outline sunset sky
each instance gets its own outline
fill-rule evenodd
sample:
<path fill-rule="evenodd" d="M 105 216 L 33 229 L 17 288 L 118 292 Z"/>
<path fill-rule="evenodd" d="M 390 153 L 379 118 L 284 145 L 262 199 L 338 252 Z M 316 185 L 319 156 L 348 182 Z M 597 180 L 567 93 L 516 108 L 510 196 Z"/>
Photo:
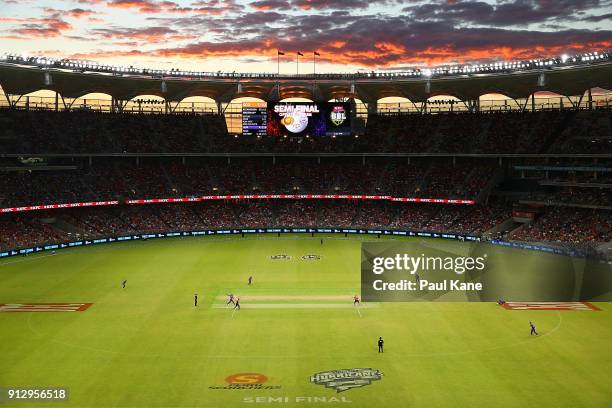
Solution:
<path fill-rule="evenodd" d="M 416 65 L 498 59 L 525 59 L 612 48 L 612 0 L 486 0 L 482 1 L 456 0 L 439 1 L 351 0 L 184 0 L 168 1 L 143 0 L 0 0 L 0 52 L 68 57 L 139 67 L 192 69 L 204 71 L 276 72 L 276 49 L 286 52 L 281 63 L 281 72 L 296 73 L 295 58 L 297 50 L 305 54 L 299 67 L 302 73 L 312 72 L 312 54 L 316 49 L 320 54 L 317 72 L 340 72 L 379 69 L 400 69 Z"/>

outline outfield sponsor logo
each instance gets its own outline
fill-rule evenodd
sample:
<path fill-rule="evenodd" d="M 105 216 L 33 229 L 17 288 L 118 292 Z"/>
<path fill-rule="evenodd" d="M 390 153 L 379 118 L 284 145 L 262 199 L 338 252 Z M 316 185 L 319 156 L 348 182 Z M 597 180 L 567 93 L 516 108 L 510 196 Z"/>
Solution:
<path fill-rule="evenodd" d="M 268 377 L 260 373 L 247 372 L 243 373 L 233 374 L 225 378 L 227 385 L 209 386 L 209 389 L 218 390 L 252 390 L 256 389 L 261 390 L 268 390 L 279 389 L 282 387 L 278 385 L 265 385 L 268 381 Z"/>
<path fill-rule="evenodd" d="M 320 260 L 321 258 L 319 255 L 315 254 L 306 254 L 301 257 L 302 260 Z"/>
<path fill-rule="evenodd" d="M 270 259 L 275 260 L 290 260 L 292 259 L 290 255 L 284 254 L 276 254 L 278 255 L 274 255 L 270 256 Z"/>
<path fill-rule="evenodd" d="M 80 312 L 88 309 L 93 303 L 29 303 L 25 304 L 17 303 L 12 303 L 10 304 L 0 304 L 0 312 Z"/>
<path fill-rule="evenodd" d="M 509 310 L 561 310 L 584 311 L 600 311 L 600 309 L 593 305 L 587 302 L 504 302 L 503 307 Z"/>
<path fill-rule="evenodd" d="M 353 388 L 357 388 L 369 385 L 374 381 L 382 379 L 383 374 L 379 370 L 370 368 L 354 368 L 352 369 L 342 369 L 317 373 L 310 377 L 310 382 L 330 388 L 335 389 L 337 393 L 339 393 Z"/>

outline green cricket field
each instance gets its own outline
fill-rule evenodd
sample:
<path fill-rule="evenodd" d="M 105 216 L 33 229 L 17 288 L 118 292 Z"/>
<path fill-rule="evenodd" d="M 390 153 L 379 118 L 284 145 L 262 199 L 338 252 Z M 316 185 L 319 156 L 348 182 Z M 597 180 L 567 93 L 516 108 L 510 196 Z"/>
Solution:
<path fill-rule="evenodd" d="M 236 407 L 315 406 L 378 407 L 612 407 L 612 319 L 610 303 L 593 303 L 597 310 L 511 310 L 490 302 L 410 302 L 353 304 L 353 296 L 360 293 L 360 244 L 366 238 L 337 236 L 316 237 L 293 235 L 264 236 L 180 238 L 109 244 L 6 259 L 0 262 L 0 347 L 0 388 L 4 394 L 0 407 Z M 67 389 L 67 399 L 61 401 L 29 400 L 25 390 L 19 398 L 6 399 L 10 390 Z M 441 245 L 461 251 L 463 242 L 439 241 Z M 240 311 L 227 301 L 229 293 L 240 299 Z M 530 336 L 529 321 L 535 322 L 539 336 Z M 378 353 L 378 337 L 384 338 L 384 353 Z"/>

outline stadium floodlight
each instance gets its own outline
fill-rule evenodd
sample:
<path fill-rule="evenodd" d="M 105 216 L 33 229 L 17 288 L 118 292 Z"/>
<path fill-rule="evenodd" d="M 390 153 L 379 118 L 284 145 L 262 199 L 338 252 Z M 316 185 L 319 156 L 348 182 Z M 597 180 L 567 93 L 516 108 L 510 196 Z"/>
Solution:
<path fill-rule="evenodd" d="M 393 78 L 444 76 L 467 74 L 477 72 L 494 72 L 514 70 L 533 69 L 568 63 L 588 63 L 611 58 L 608 51 L 594 51 L 571 56 L 564 54 L 553 58 L 533 59 L 518 61 L 496 61 L 485 63 L 458 65 L 446 65 L 421 69 L 417 68 L 400 72 L 391 72 L 377 71 L 348 74 L 368 78 L 382 78 L 395 79 Z M 4 53 L 0 58 L 5 61 L 35 65 L 43 68 L 55 65 L 80 70 L 84 69 L 119 74 L 142 74 L 156 77 L 165 75 L 175 77 L 217 77 L 221 78 L 232 77 L 251 77 L 262 78 L 275 77 L 273 75 L 254 73 L 247 74 L 239 73 L 226 73 L 219 71 L 212 73 L 193 71 L 185 71 L 175 68 L 159 70 L 136 68 L 132 66 L 102 65 L 96 62 L 66 59 L 58 59 L 42 56 L 30 56 L 26 54 L 11 54 Z"/>

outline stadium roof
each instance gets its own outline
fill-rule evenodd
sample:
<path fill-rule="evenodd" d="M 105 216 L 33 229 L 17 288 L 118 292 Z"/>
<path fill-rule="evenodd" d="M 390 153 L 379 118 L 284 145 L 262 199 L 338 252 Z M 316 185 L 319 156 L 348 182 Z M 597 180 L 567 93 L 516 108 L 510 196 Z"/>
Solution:
<path fill-rule="evenodd" d="M 319 101 L 345 97 L 355 97 L 369 104 L 385 97 L 404 97 L 418 103 L 436 95 L 450 95 L 463 100 L 474 100 L 484 94 L 500 93 L 516 99 L 527 97 L 537 91 L 548 91 L 568 96 L 582 95 L 586 90 L 597 87 L 612 90 L 612 62 L 607 61 L 599 64 L 561 67 L 506 73 L 489 73 L 461 74 L 439 78 L 364 77 L 332 78 L 317 77 L 277 78 L 273 76 L 247 77 L 238 75 L 234 78 L 153 78 L 149 76 L 127 75 L 48 68 L 0 62 L 0 85 L 7 94 L 22 95 L 43 89 L 52 90 L 67 98 L 77 98 L 90 93 L 106 93 L 119 100 L 128 100 L 140 95 L 157 95 L 169 101 L 177 102 L 187 97 L 196 96 L 208 97 L 220 102 L 228 102 L 239 97 L 254 97 L 266 100 L 301 97 Z"/>

